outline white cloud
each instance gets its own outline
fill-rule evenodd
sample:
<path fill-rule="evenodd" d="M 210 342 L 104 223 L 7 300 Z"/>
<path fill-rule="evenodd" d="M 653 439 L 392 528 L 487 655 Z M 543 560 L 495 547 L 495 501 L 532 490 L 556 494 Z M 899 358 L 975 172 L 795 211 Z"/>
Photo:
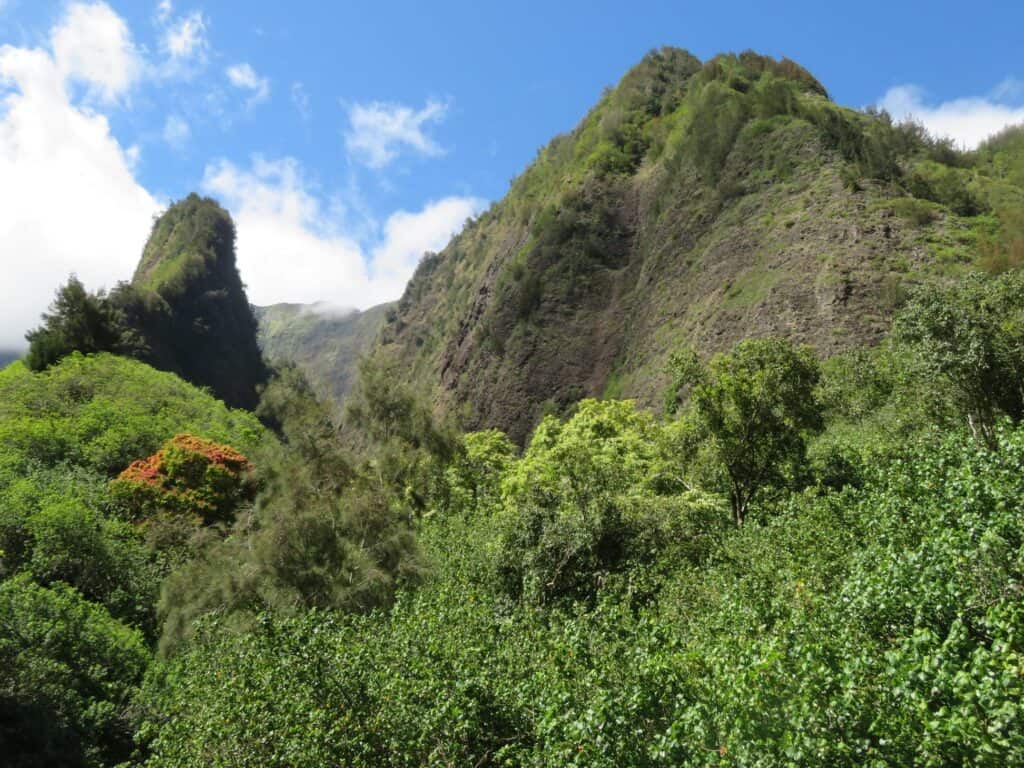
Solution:
<path fill-rule="evenodd" d="M 173 73 L 178 73 L 188 65 L 199 65 L 204 64 L 209 45 L 206 35 L 207 22 L 201 12 L 195 11 L 178 19 L 164 29 L 161 39 L 161 48 L 169 58 L 169 66 Z"/>
<path fill-rule="evenodd" d="M 156 18 L 159 23 L 163 23 L 167 21 L 173 11 L 173 5 L 172 0 L 161 0 L 157 3 L 156 14 Z"/>
<path fill-rule="evenodd" d="M 484 206 L 484 200 L 455 196 L 429 203 L 423 210 L 417 213 L 398 211 L 390 216 L 384 226 L 383 237 L 371 250 L 372 278 L 375 283 L 386 288 L 386 296 L 396 299 L 401 293 L 425 251 L 439 251 L 447 244 L 451 237 L 461 229 L 466 219 L 480 212 Z"/>
<path fill-rule="evenodd" d="M 429 100 L 425 107 L 418 111 L 400 104 L 380 102 L 352 105 L 349 110 L 349 127 L 345 135 L 346 148 L 352 157 L 372 168 L 381 168 L 389 164 L 405 149 L 424 156 L 436 156 L 444 154 L 444 149 L 424 133 L 424 126 L 429 123 L 440 123 L 444 118 L 448 108 L 446 104 Z"/>
<path fill-rule="evenodd" d="M 60 78 L 66 81 L 70 80 L 84 82 L 89 88 L 90 94 L 109 102 L 115 100 L 127 91 L 142 74 L 142 62 L 133 45 L 127 25 L 109 6 L 102 2 L 89 5 L 77 2 L 69 7 L 63 20 L 51 31 L 52 61 Z"/>
<path fill-rule="evenodd" d="M 52 34 L 52 50 L 20 48 L 7 45 L 0 47 L 0 214 L 0 347 L 23 347 L 23 332 L 38 323 L 39 315 L 51 301 L 55 289 L 74 270 L 90 289 L 110 285 L 131 275 L 159 203 L 135 181 L 132 171 L 139 150 L 121 146 L 111 133 L 106 117 L 72 102 L 65 83 L 71 78 L 87 83 L 95 93 L 111 100 L 125 93 L 137 75 L 133 48 L 123 21 L 102 4 L 93 6 L 72 5 Z"/>
<path fill-rule="evenodd" d="M 191 130 L 188 122 L 178 115 L 169 115 L 166 120 L 163 131 L 163 137 L 166 143 L 172 147 L 180 149 L 188 140 L 191 134 Z"/>
<path fill-rule="evenodd" d="M 253 105 L 266 99 L 269 95 L 269 81 L 265 78 L 258 75 L 248 62 L 228 67 L 226 74 L 231 84 L 238 88 L 250 91 L 249 106 Z"/>
<path fill-rule="evenodd" d="M 124 22 L 106 5 L 73 3 L 52 30 L 48 47 L 0 47 L 0 348 L 24 348 L 23 333 L 38 324 L 56 289 L 74 271 L 91 290 L 109 286 L 131 275 L 161 204 L 134 177 L 140 158 L 139 146 L 122 144 L 113 135 L 104 109 L 125 104 L 134 84 L 145 74 L 160 78 L 162 70 L 144 66 Z M 425 250 L 440 250 L 467 218 L 482 209 L 483 201 L 468 197 L 444 197 L 415 212 L 397 211 L 378 227 L 354 188 L 340 188 L 336 197 L 321 194 L 293 159 L 267 161 L 257 158 L 247 168 L 221 161 L 207 165 L 201 188 L 224 199 L 237 223 L 239 267 L 254 302 L 323 301 L 329 306 L 365 307 L 398 297 Z M 268 97 L 270 85 L 246 63 L 227 71 L 233 85 L 251 92 L 250 102 Z M 172 146 L 180 146 L 190 139 L 191 127 L 179 112 L 166 114 L 161 136 Z M 391 131 L 385 153 L 410 147 L 439 152 L 429 139 L 409 138 L 407 129 Z M 438 119 L 444 107 L 431 106 L 404 119 L 415 133 L 424 122 Z M 301 115 L 308 106 L 300 83 L 292 98 Z M 170 3 L 159 6 L 172 18 Z"/>
<path fill-rule="evenodd" d="M 239 269 L 247 285 L 250 300 L 257 304 L 323 301 L 334 307 L 366 307 L 398 298 L 425 250 L 440 250 L 468 218 L 483 208 L 483 200 L 465 197 L 449 197 L 430 203 L 417 213 L 398 211 L 387 220 L 379 237 L 365 249 L 349 232 L 353 231 L 332 208 L 322 206 L 296 160 L 289 158 L 270 162 L 256 156 L 247 171 L 223 159 L 207 167 L 202 189 L 221 198 L 234 216 L 237 225 Z"/>
<path fill-rule="evenodd" d="M 933 135 L 952 138 L 957 145 L 969 149 L 973 148 L 992 135 L 1009 125 L 1024 122 L 1024 106 L 1015 106 L 1007 100 L 1020 93 L 1020 82 L 1008 78 L 997 86 L 989 96 L 960 98 L 938 103 L 927 102 L 925 91 L 915 85 L 903 85 L 890 88 L 878 105 L 886 110 L 898 121 L 912 119 L 923 124 Z"/>

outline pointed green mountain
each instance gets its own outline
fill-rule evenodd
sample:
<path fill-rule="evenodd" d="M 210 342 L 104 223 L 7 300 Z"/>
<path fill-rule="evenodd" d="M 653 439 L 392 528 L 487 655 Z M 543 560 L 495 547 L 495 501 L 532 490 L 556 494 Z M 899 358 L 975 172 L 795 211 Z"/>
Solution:
<path fill-rule="evenodd" d="M 798 64 L 749 53 L 719 56 L 704 63 L 682 50 L 665 49 L 648 54 L 569 134 L 556 137 L 513 184 L 507 196 L 473 222 L 440 253 L 425 256 L 372 353 L 411 382 L 426 382 L 440 408 L 458 412 L 468 427 L 500 427 L 521 440 L 545 411 L 563 408 L 585 395 L 633 397 L 657 407 L 666 383 L 665 364 L 673 351 L 688 343 L 707 356 L 749 336 L 779 335 L 813 345 L 822 356 L 880 340 L 913 283 L 961 274 L 977 261 L 979 238 L 1000 225 L 987 198 L 992 174 L 968 166 L 975 161 L 912 126 L 894 126 L 887 116 L 851 110 L 832 103 L 822 85 Z"/>
<path fill-rule="evenodd" d="M 236 266 L 234 226 L 229 214 L 213 200 L 193 194 L 170 207 L 155 223 L 123 304 L 130 323 L 140 334 L 147 349 L 141 358 L 158 369 L 174 372 L 196 385 L 206 387 L 231 406 L 253 408 L 257 401 L 257 388 L 268 376 L 257 342 L 257 325 Z"/>

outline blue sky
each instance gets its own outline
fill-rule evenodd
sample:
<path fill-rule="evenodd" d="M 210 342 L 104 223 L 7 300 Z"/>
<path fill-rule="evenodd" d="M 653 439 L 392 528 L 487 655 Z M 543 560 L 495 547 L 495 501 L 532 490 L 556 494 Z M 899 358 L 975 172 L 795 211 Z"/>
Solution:
<path fill-rule="evenodd" d="M 853 106 L 884 104 L 900 117 L 910 113 L 968 146 L 1004 123 L 1024 121 L 1024 4 L 1004 2 L 947 3 L 701 2 L 327 2 L 251 0 L 109 0 L 105 2 L 0 1 L 0 347 L 16 346 L 71 270 L 94 289 L 130 276 L 155 212 L 194 189 L 219 198 L 237 219 L 240 270 L 255 303 L 323 300 L 335 306 L 365 306 L 397 297 L 423 250 L 438 250 L 466 218 L 495 200 L 551 136 L 570 129 L 601 94 L 651 47 L 669 44 L 686 48 L 702 58 L 747 48 L 795 59 L 817 75 L 837 102 Z"/>

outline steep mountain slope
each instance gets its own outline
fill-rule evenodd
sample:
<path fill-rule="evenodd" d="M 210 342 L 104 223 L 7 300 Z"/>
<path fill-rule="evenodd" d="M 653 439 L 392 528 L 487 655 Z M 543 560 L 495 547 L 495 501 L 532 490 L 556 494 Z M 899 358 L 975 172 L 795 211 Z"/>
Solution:
<path fill-rule="evenodd" d="M 988 211 L 977 170 L 963 169 L 964 158 L 914 126 L 893 126 L 886 116 L 858 112 L 832 104 L 820 83 L 798 65 L 749 53 L 716 57 L 705 64 L 680 49 L 653 51 L 608 92 L 572 133 L 555 138 L 513 184 L 507 196 L 469 226 L 439 254 L 426 256 L 382 332 L 373 355 L 411 382 L 428 382 L 439 408 L 458 411 L 468 427 L 498 426 L 521 441 L 541 414 L 591 394 L 636 397 L 646 404 L 660 403 L 666 358 L 683 343 L 712 354 L 743 337 L 776 334 L 813 345 L 821 355 L 879 340 L 910 285 L 934 275 L 958 274 L 975 259 L 979 235 L 999 225 Z"/>
<path fill-rule="evenodd" d="M 217 396 L 233 407 L 253 408 L 257 400 L 256 387 L 266 379 L 267 372 L 257 343 L 257 326 L 237 269 L 234 249 L 235 231 L 230 215 L 213 200 L 193 195 L 173 205 L 156 221 L 130 286 L 121 286 L 113 297 L 122 307 L 130 325 L 137 330 L 146 348 L 140 358 L 159 369 L 176 373 L 193 384 L 210 388 Z"/>
<path fill-rule="evenodd" d="M 259 343 L 265 357 L 272 362 L 292 362 L 299 366 L 309 379 L 318 395 L 339 406 L 352 385 L 360 357 L 370 349 L 393 304 L 384 304 L 362 311 L 352 310 L 342 313 L 313 305 L 291 304 L 278 304 L 254 309 L 259 328 Z"/>

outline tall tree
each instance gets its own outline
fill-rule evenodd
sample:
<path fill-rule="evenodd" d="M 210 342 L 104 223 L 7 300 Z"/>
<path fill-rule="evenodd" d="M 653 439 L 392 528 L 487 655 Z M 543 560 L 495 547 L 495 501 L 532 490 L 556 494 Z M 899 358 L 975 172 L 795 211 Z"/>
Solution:
<path fill-rule="evenodd" d="M 73 273 L 67 283 L 58 289 L 48 312 L 42 315 L 43 324 L 25 335 L 30 345 L 25 359 L 30 369 L 37 371 L 45 369 L 73 351 L 88 353 L 107 351 L 123 353 L 139 348 L 138 342 L 123 322 L 119 312 L 103 293 L 89 293 Z"/>
<path fill-rule="evenodd" d="M 1020 273 L 1013 270 L 990 280 L 976 274 L 949 286 L 932 286 L 920 290 L 896 320 L 893 330 L 896 340 L 917 352 L 931 387 L 953 401 L 977 441 L 995 447 L 995 424 L 1002 416 L 1018 422 L 1024 417 L 1024 303 L 1021 299 L 1024 283 Z"/>
<path fill-rule="evenodd" d="M 684 377 L 692 387 L 688 417 L 692 419 L 698 436 L 705 438 L 715 461 L 722 468 L 736 526 L 743 524 L 751 504 L 764 488 L 784 482 L 805 455 L 805 434 L 822 428 L 821 411 L 813 393 L 820 376 L 818 363 L 808 348 L 796 348 L 786 341 L 768 338 L 741 341 L 729 353 L 715 356 L 706 367 L 695 363 L 694 355 L 680 355 L 675 358 L 680 369 L 677 386 Z"/>

